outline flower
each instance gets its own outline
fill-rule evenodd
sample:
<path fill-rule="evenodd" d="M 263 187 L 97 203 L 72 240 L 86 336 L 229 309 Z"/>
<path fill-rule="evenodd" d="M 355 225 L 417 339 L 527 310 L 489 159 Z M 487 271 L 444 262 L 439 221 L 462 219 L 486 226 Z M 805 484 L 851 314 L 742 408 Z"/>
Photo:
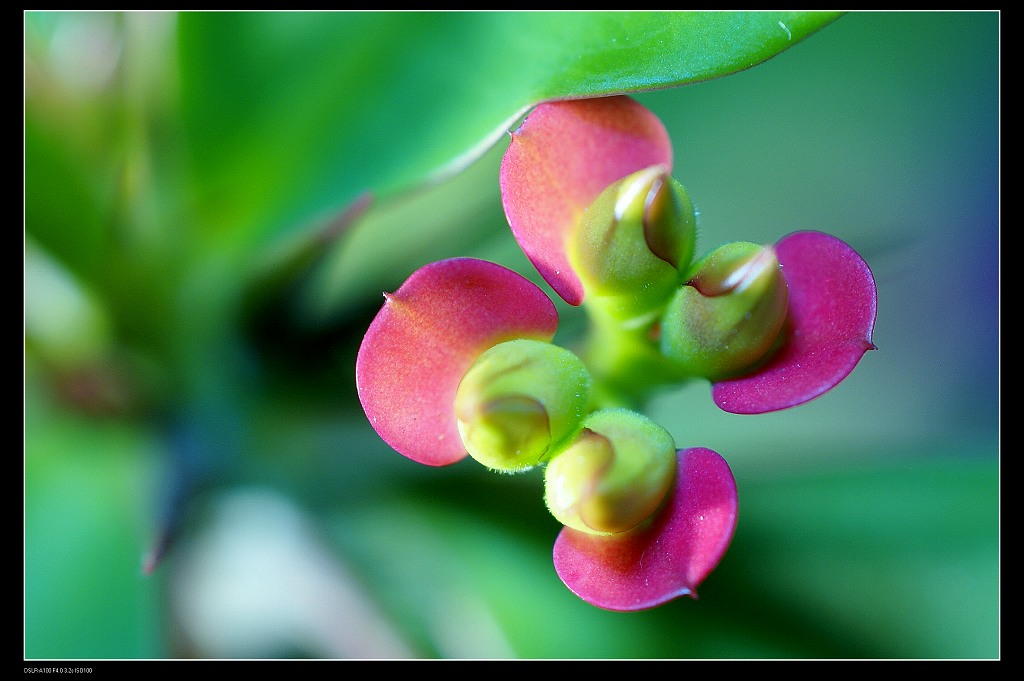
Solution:
<path fill-rule="evenodd" d="M 747 374 L 713 383 L 712 395 L 716 405 L 728 412 L 742 414 L 764 413 L 793 407 L 813 399 L 832 389 L 848 376 L 866 352 L 876 348 L 872 340 L 877 304 L 877 292 L 872 272 L 866 263 L 848 244 L 833 236 L 815 231 L 801 231 L 786 236 L 773 247 L 788 286 L 788 313 L 779 346 L 765 362 Z"/>
<path fill-rule="evenodd" d="M 399 453 L 421 463 L 442 467 L 470 456 L 491 470 L 515 474 L 543 466 L 546 507 L 563 526 L 552 549 L 555 571 L 572 592 L 597 607 L 617 611 L 645 610 L 695 591 L 724 555 L 737 525 L 738 491 L 728 463 L 710 448 L 677 448 L 672 434 L 624 402 L 642 403 L 654 389 L 699 377 L 710 381 L 715 404 L 729 413 L 752 414 L 790 408 L 820 396 L 841 382 L 874 345 L 871 339 L 876 311 L 876 288 L 870 268 L 848 243 L 819 231 L 794 232 L 771 247 L 739 241 L 723 244 L 695 262 L 696 214 L 685 189 L 671 177 L 672 148 L 658 117 L 628 97 L 542 103 L 513 134 L 499 173 L 502 201 L 513 235 L 546 282 L 570 305 L 585 307 L 592 325 L 583 357 L 552 343 L 559 319 L 552 301 L 533 283 L 501 265 L 470 258 L 453 258 L 422 267 L 390 295 L 365 334 L 356 359 L 357 390 L 365 413 L 380 436 Z"/>
<path fill-rule="evenodd" d="M 659 165 L 667 174 L 672 169 L 672 146 L 665 127 L 653 113 L 628 96 L 542 103 L 533 109 L 518 130 L 514 131 L 500 167 L 499 181 L 503 206 L 513 234 L 524 252 L 547 283 L 570 305 L 580 305 L 585 297 L 583 285 L 570 263 L 566 249 L 566 238 L 590 205 L 612 184 L 637 171 Z"/>
<path fill-rule="evenodd" d="M 555 542 L 555 569 L 570 589 L 592 604 L 614 610 L 644 609 L 683 594 L 691 594 L 723 555 L 735 527 L 737 501 L 735 483 L 724 459 L 709 450 L 677 450 L 670 434 L 643 415 L 623 409 L 586 411 L 590 376 L 575 354 L 551 344 L 558 318 L 551 301 L 538 287 L 511 270 L 489 262 L 466 257 L 435 262 L 415 272 L 385 302 L 364 336 L 356 360 L 357 391 L 367 417 L 381 438 L 403 456 L 430 466 L 450 465 L 470 455 L 491 469 L 512 473 L 545 464 L 546 501 L 553 515 L 566 526 Z M 651 551 L 647 561 L 636 561 L 636 551 Z"/>
<path fill-rule="evenodd" d="M 462 377 L 485 350 L 504 341 L 517 339 L 552 340 L 559 320 L 553 303 L 537 286 L 520 275 L 497 264 L 471 258 L 456 258 L 430 264 L 414 272 L 394 293 L 385 294 L 385 302 L 365 333 L 356 358 L 356 389 L 365 413 L 381 438 L 405 457 L 426 465 L 443 466 L 457 462 L 468 455 L 460 436 L 453 406 Z"/>
<path fill-rule="evenodd" d="M 609 536 L 582 532 L 569 527 L 563 528 L 555 542 L 553 557 L 556 572 L 569 589 L 591 604 L 608 610 L 627 611 L 650 609 L 680 596 L 696 598 L 698 586 L 718 564 L 732 539 L 738 516 L 736 484 L 729 466 L 719 454 L 707 448 L 689 448 L 677 451 L 676 481 L 662 510 L 648 522 L 628 532 Z"/>
<path fill-rule="evenodd" d="M 670 383 L 697 376 L 711 380 L 713 400 L 722 410 L 750 415 L 790 408 L 818 397 L 838 385 L 874 345 L 872 339 L 877 297 L 872 271 L 852 247 L 836 237 L 815 230 L 792 233 L 767 250 L 743 241 L 725 245 L 688 268 L 688 261 L 680 263 L 681 287 L 667 294 L 660 275 L 649 274 L 647 285 L 660 296 L 660 307 L 649 291 L 643 293 L 643 309 L 656 308 L 655 319 L 629 319 L 608 334 L 609 312 L 597 286 L 586 284 L 594 266 L 583 266 L 582 275 L 570 265 L 599 262 L 607 250 L 607 240 L 592 239 L 591 258 L 581 254 L 579 231 L 600 220 L 589 214 L 607 203 L 601 194 L 627 177 L 645 177 L 655 165 L 665 173 L 671 170 L 672 150 L 663 127 L 653 113 L 627 96 L 551 102 L 537 106 L 513 135 L 501 166 L 501 187 L 504 209 L 515 238 L 543 277 L 568 304 L 587 306 L 606 347 L 609 337 L 629 338 L 620 351 L 597 350 L 602 367 L 591 366 L 607 385 L 626 386 L 631 397 L 652 387 L 636 378 L 640 366 L 658 366 L 651 358 L 657 352 L 671 361 L 660 371 Z M 639 253 L 632 261 L 643 262 L 647 248 L 634 238 Z M 739 283 L 756 285 L 720 287 L 734 275 Z"/>

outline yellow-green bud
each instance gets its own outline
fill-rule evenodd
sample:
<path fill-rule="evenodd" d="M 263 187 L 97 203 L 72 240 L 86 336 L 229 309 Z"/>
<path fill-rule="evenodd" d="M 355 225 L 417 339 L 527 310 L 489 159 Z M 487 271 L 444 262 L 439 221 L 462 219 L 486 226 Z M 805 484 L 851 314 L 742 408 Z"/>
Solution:
<path fill-rule="evenodd" d="M 516 472 L 526 470 L 542 462 L 578 430 L 588 400 L 590 377 L 581 360 L 570 351 L 547 342 L 521 339 L 498 344 L 485 351 L 469 369 L 460 383 L 454 405 L 459 433 L 470 456 L 491 469 L 508 472 Z"/>
<path fill-rule="evenodd" d="M 610 409 L 594 412 L 583 421 L 583 428 L 571 444 L 549 461 L 545 471 L 545 499 L 550 512 L 564 525 L 593 534 L 611 534 L 627 531 L 653 515 L 669 492 L 675 476 L 677 457 L 673 438 L 665 429 L 638 413 L 623 409 Z"/>
<path fill-rule="evenodd" d="M 667 307 L 662 320 L 661 337 L 662 352 L 686 374 L 717 380 L 741 373 L 765 358 L 773 348 L 785 323 L 788 307 L 788 288 L 773 248 L 747 242 L 736 242 L 719 247 L 698 264 L 688 284 L 680 288 Z"/>
<path fill-rule="evenodd" d="M 696 226 L 694 208 L 684 188 L 670 176 L 664 166 L 656 165 L 632 174 L 610 185 L 586 210 L 577 228 L 571 232 L 567 249 L 569 260 L 582 283 L 588 303 L 602 306 L 614 317 L 624 321 L 637 319 L 641 322 L 666 302 L 680 282 L 681 274 L 691 263 L 696 236 Z"/>

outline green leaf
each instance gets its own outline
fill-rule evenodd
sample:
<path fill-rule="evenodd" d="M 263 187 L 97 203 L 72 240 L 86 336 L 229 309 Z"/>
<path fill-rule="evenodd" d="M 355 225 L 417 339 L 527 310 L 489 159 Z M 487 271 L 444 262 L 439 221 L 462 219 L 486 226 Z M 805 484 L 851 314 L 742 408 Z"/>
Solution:
<path fill-rule="evenodd" d="M 547 99 L 597 96 L 662 88 L 723 76 L 753 66 L 790 47 L 839 17 L 835 12 L 575 12 L 203 13 L 182 13 L 179 26 L 183 113 L 200 206 L 207 214 L 260 233 L 307 220 L 339 208 L 367 188 L 386 195 L 462 169 L 492 146 L 530 106 Z"/>
<path fill-rule="evenodd" d="M 175 343 L 197 327 L 214 336 L 233 322 L 244 280 L 276 253 L 285 253 L 281 269 L 293 268 L 283 236 L 309 238 L 369 191 L 381 199 L 437 184 L 483 157 L 529 107 L 546 98 L 583 97 L 667 87 L 723 75 L 761 62 L 838 18 L 836 13 L 625 12 L 188 12 L 179 14 L 34 12 L 26 15 L 26 231 L 110 301 L 114 318 L 146 344 Z M 401 205 L 379 201 L 355 226 L 366 223 L 372 239 L 399 220 L 402 252 L 434 255 L 441 239 L 457 250 L 477 227 L 447 215 L 457 203 L 462 217 L 479 213 L 486 200 L 465 196 L 447 201 L 443 219 L 408 218 Z M 348 302 L 343 295 L 304 302 L 318 323 Z M 357 270 L 369 269 L 375 281 L 383 267 L 356 249 Z M 412 257 L 389 253 L 393 263 L 411 263 Z M 320 249 L 329 250 L 334 241 L 316 238 Z M 274 271 L 254 274 L 278 281 Z M 335 251 L 349 251 L 347 238 Z M 170 310 L 177 300 L 185 314 Z"/>

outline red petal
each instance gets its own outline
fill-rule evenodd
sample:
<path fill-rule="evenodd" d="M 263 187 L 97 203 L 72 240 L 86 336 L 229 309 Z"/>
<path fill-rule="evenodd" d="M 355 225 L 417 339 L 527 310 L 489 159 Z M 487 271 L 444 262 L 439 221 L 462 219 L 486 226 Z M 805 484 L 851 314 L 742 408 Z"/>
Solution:
<path fill-rule="evenodd" d="M 783 239 L 774 247 L 789 286 L 788 341 L 769 362 L 752 375 L 715 383 L 712 392 L 715 403 L 726 412 L 745 414 L 762 413 L 789 408 L 816 398 L 834 387 L 848 375 L 867 350 L 876 349 L 871 339 L 876 313 L 877 297 L 874 279 L 868 265 L 851 247 L 836 237 L 818 232 L 806 231 L 792 234 Z"/>
<path fill-rule="evenodd" d="M 567 234 L 583 212 L 608 185 L 638 170 L 660 164 L 671 170 L 672 150 L 667 131 L 655 115 L 636 101 L 626 96 L 609 97 L 544 103 L 535 108 L 512 137 L 501 166 L 500 183 L 504 208 L 513 233 L 523 250 L 549 285 L 568 303 L 579 306 L 583 298 L 582 285 L 567 261 L 564 243 Z"/>
<path fill-rule="evenodd" d="M 717 565 L 731 541 L 737 520 L 738 502 L 735 481 L 728 465 L 720 455 L 706 448 L 679 449 L 676 487 L 654 523 L 626 533 L 611 535 L 594 535 L 564 527 L 556 540 L 553 553 L 555 570 L 566 586 L 582 599 L 598 607 L 615 611 L 632 611 L 650 609 L 682 595 L 696 596 L 696 588 Z"/>
<path fill-rule="evenodd" d="M 468 368 L 484 350 L 501 342 L 521 338 L 551 341 L 557 326 L 557 313 L 551 300 L 534 284 L 513 271 L 493 263 L 470 258 L 456 258 L 430 264 L 416 271 L 395 293 L 389 295 L 365 334 L 356 359 L 356 386 L 366 416 L 382 439 L 404 456 L 423 464 L 439 466 L 455 463 L 466 456 L 455 419 L 453 407 L 457 388 Z"/>

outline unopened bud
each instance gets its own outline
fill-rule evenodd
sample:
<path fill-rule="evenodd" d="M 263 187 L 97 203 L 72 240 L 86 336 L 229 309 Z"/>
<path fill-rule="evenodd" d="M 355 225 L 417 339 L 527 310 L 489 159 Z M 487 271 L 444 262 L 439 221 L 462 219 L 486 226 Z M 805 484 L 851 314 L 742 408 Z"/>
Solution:
<path fill-rule="evenodd" d="M 545 460 L 561 444 L 577 431 L 587 403 L 590 377 L 581 360 L 568 350 L 546 342 L 521 339 L 498 344 L 484 352 L 470 368 L 460 383 L 455 400 L 455 413 L 460 434 L 467 451 L 474 459 L 494 470 L 513 472 L 526 470 Z"/>
<path fill-rule="evenodd" d="M 593 299 L 616 318 L 628 320 L 644 316 L 661 307 L 679 284 L 681 272 L 686 270 L 692 258 L 696 235 L 695 215 L 692 203 L 683 187 L 669 175 L 664 166 L 656 165 L 634 173 L 610 185 L 585 212 L 577 229 L 572 232 L 567 247 L 570 262 L 582 283 L 588 300 Z"/>
<path fill-rule="evenodd" d="M 667 307 L 662 321 L 661 334 L 662 352 L 687 374 L 717 380 L 738 374 L 750 368 L 771 353 L 785 322 L 788 308 L 788 291 L 785 279 L 773 249 L 748 242 L 736 242 L 719 247 L 698 264 L 688 284 L 680 288 Z"/>
<path fill-rule="evenodd" d="M 545 473 L 545 499 L 551 513 L 564 525 L 593 534 L 610 534 L 628 531 L 653 515 L 668 494 L 675 476 L 677 457 L 673 438 L 666 430 L 638 413 L 623 409 L 610 409 L 594 412 L 583 421 L 583 428 L 569 446 L 554 457 L 547 465 Z"/>

